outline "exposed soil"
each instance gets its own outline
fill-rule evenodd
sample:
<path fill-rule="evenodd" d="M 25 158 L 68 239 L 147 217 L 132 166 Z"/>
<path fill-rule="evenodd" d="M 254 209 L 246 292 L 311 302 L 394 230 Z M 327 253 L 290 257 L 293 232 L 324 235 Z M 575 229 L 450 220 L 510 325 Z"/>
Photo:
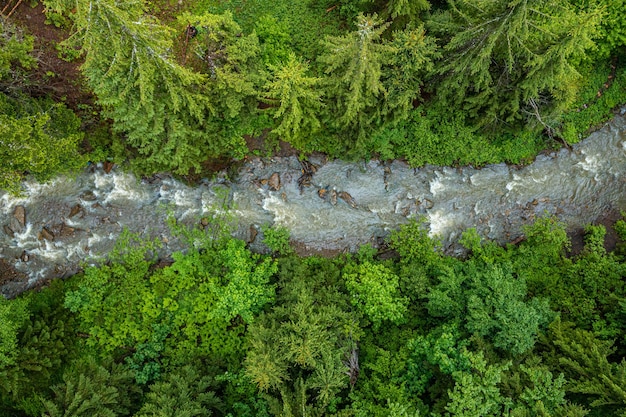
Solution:
<path fill-rule="evenodd" d="M 619 237 L 613 228 L 613 226 L 617 221 L 622 219 L 621 212 L 622 211 L 610 208 L 603 215 L 594 222 L 593 225 L 602 225 L 606 228 L 606 232 L 604 244 L 605 249 L 610 252 L 615 250 L 621 241 Z M 571 241 L 571 250 L 569 254 L 570 256 L 574 256 L 580 254 L 584 247 L 584 227 L 581 227 L 568 233 Z"/>
<path fill-rule="evenodd" d="M 50 96 L 56 100 L 66 103 L 71 109 L 78 110 L 78 104 L 93 104 L 94 99 L 93 95 L 86 86 L 79 68 L 82 63 L 80 59 L 69 62 L 60 58 L 56 46 L 69 36 L 69 32 L 62 28 L 58 28 L 51 24 L 46 24 L 43 4 L 37 4 L 34 8 L 29 6 L 29 2 L 23 1 L 9 19 L 35 37 L 34 55 L 38 58 L 38 66 L 31 74 L 31 80 L 30 94 L 34 96 Z M 0 1 L 0 5 L 6 5 L 6 1 Z"/>
<path fill-rule="evenodd" d="M 18 281 L 26 280 L 26 276 L 18 271 L 10 264 L 4 259 L 0 258 L 0 286 L 6 284 L 7 282 Z"/>

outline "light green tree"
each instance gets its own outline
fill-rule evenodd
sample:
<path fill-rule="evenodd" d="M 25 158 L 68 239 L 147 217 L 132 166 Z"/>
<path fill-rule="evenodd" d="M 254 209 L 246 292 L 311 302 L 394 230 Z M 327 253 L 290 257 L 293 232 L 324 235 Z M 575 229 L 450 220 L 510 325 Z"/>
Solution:
<path fill-rule="evenodd" d="M 11 301 L 6 300 L 4 297 L 0 297 L 0 369 L 13 364 L 18 352 L 18 332 L 26 323 L 30 316 L 27 307 L 27 303 L 23 300 L 19 299 Z"/>
<path fill-rule="evenodd" d="M 407 309 L 408 300 L 399 293 L 399 278 L 383 265 L 365 262 L 355 267 L 354 272 L 347 272 L 343 274 L 346 281 L 346 287 L 351 296 L 351 303 L 364 313 L 372 322 L 376 328 L 383 322 L 387 320 L 397 324 L 402 322 Z"/>
<path fill-rule="evenodd" d="M 457 371 L 452 374 L 455 382 L 454 389 L 449 392 L 449 401 L 446 406 L 447 416 L 464 417 L 478 417 L 499 416 L 503 415 L 504 405 L 507 401 L 502 396 L 498 387 L 502 377 L 502 372 L 508 369 L 511 364 L 499 365 L 489 365 L 481 353 L 465 352 L 471 367 L 469 371 Z"/>
<path fill-rule="evenodd" d="M 307 75 L 308 65 L 291 52 L 287 61 L 281 66 L 269 66 L 273 73 L 273 79 L 266 86 L 266 96 L 271 102 L 277 102 L 278 106 L 273 112 L 273 117 L 279 120 L 279 125 L 272 131 L 299 149 L 305 150 L 312 134 L 319 129 L 321 125 L 318 119 L 319 111 L 322 105 L 320 83 L 320 79 Z"/>
<path fill-rule="evenodd" d="M 70 171 L 81 166 L 85 162 L 76 149 L 84 136 L 79 131 L 81 122 L 71 111 L 61 104 L 56 104 L 49 100 L 31 98 L 24 94 L 23 90 L 28 81 L 25 71 L 36 66 L 36 60 L 32 55 L 34 40 L 32 36 L 23 35 L 21 31 L 3 18 L 0 18 L 0 159 L 2 163 L 0 170 L 0 188 L 18 194 L 21 188 L 21 181 L 29 174 L 41 181 L 47 180 L 56 174 Z"/>
<path fill-rule="evenodd" d="M 136 379 L 142 383 L 150 382 L 161 374 L 164 364 L 181 364 L 194 357 L 208 355 L 235 363 L 239 362 L 242 348 L 239 335 L 242 330 L 266 304 L 272 300 L 274 289 L 269 283 L 270 276 L 276 271 L 276 264 L 269 258 L 263 259 L 249 252 L 244 242 L 230 239 L 210 247 L 196 247 L 185 254 L 173 253 L 174 264 L 154 271 L 151 267 L 154 260 L 149 257 L 151 246 L 126 234 L 120 240 L 109 265 L 88 268 L 74 290 L 66 294 L 65 305 L 79 316 L 81 330 L 90 335 L 88 343 L 111 355 L 118 350 L 133 352 L 126 360 L 136 372 Z"/>

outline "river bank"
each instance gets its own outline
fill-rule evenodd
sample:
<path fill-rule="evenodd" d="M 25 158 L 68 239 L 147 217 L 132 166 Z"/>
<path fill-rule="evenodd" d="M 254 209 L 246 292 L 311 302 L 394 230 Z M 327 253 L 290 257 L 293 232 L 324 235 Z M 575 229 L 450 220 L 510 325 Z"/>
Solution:
<path fill-rule="evenodd" d="M 3 294 L 10 296 L 47 280 L 74 274 L 83 262 L 95 263 L 110 251 L 124 227 L 143 236 L 160 240 L 162 258 L 183 247 L 167 226 L 167 216 L 171 215 L 181 223 L 197 227 L 210 212 L 228 212 L 234 224 L 234 235 L 249 242 L 252 250 L 263 251 L 261 226 L 276 225 L 288 228 L 294 244 L 302 254 L 353 251 L 363 244 L 380 245 L 391 230 L 412 218 L 424 216 L 432 235 L 440 236 L 446 253 L 461 254 L 457 240 L 465 229 L 475 227 L 481 236 L 503 243 L 520 239 L 522 227 L 542 215 L 554 215 L 566 224 L 569 232 L 576 234 L 586 223 L 608 222 L 626 207 L 626 120 L 623 109 L 613 120 L 571 149 L 538 156 L 532 164 L 522 167 L 499 164 L 476 169 L 471 167 L 458 168 L 427 166 L 416 170 L 399 161 L 388 163 L 377 161 L 350 163 L 313 157 L 304 166 L 296 157 L 256 158 L 246 161 L 236 173 L 221 172 L 214 180 L 203 180 L 194 186 L 186 185 L 165 174 L 139 179 L 128 173 L 100 165 L 90 167 L 75 178 L 58 178 L 46 184 L 26 183 L 24 195 L 18 198 L 0 195 L 0 282 Z"/>

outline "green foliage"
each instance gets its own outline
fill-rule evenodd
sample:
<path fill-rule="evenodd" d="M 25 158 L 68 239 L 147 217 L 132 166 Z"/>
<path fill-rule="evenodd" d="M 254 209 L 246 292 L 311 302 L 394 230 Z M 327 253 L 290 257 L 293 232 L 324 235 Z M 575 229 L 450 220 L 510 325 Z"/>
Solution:
<path fill-rule="evenodd" d="M 452 374 L 455 381 L 454 389 L 449 394 L 450 400 L 446 407 L 449 416 L 471 417 L 501 416 L 503 411 L 504 399 L 501 395 L 498 386 L 501 380 L 501 374 L 511 365 L 489 365 L 485 360 L 482 354 L 467 352 L 467 356 L 470 366 L 470 371 L 457 371 Z"/>
<path fill-rule="evenodd" d="M 307 144 L 310 135 L 320 128 L 320 123 L 318 119 L 318 112 L 322 105 L 321 100 L 322 93 L 316 89 L 320 82 L 318 78 L 307 76 L 308 65 L 291 53 L 280 67 L 269 65 L 275 77 L 266 86 L 266 96 L 270 103 L 277 102 L 277 107 L 273 108 L 273 118 L 280 120 L 279 124 L 272 132 L 290 143 L 298 149 L 307 150 Z"/>
<path fill-rule="evenodd" d="M 16 300 L 12 302 L 7 301 L 4 297 L 0 297 L 0 369 L 5 367 L 14 363 L 17 350 L 18 331 L 26 322 L 29 318 L 29 314 L 27 308 L 27 303 L 22 300 Z"/>
<path fill-rule="evenodd" d="M 211 409 L 219 407 L 220 401 L 210 389 L 215 385 L 210 377 L 201 375 L 192 365 L 183 366 L 179 371 L 168 374 L 166 378 L 151 385 L 150 390 L 146 395 L 146 400 L 141 409 L 135 416 L 140 417 L 177 417 L 181 416 L 196 417 L 212 415 Z"/>
<path fill-rule="evenodd" d="M 596 8 L 588 12 L 575 11 L 566 1 L 483 1 L 478 3 L 461 0 L 451 1 L 449 9 L 436 15 L 429 22 L 431 28 L 446 38 L 445 57 L 435 72 L 445 77 L 438 85 L 438 98 L 465 111 L 482 125 L 496 125 L 502 122 L 511 123 L 522 116 L 543 128 L 554 129 L 549 113 L 566 107 L 573 102 L 581 77 L 577 69 L 578 63 L 585 59 L 587 51 L 594 47 L 593 39 L 596 35 L 602 13 Z"/>
<path fill-rule="evenodd" d="M 137 372 L 137 380 L 144 383 L 158 377 L 166 363 L 184 363 L 186 358 L 202 355 L 214 355 L 232 363 L 238 363 L 241 345 L 238 335 L 262 308 L 273 299 L 273 288 L 267 283 L 276 270 L 276 264 L 270 259 L 262 259 L 246 250 L 244 242 L 232 239 L 209 246 L 190 249 L 187 254 L 177 253 L 172 255 L 174 261 L 173 265 L 155 270 L 150 259 L 147 255 L 152 246 L 147 244 L 137 247 L 128 246 L 130 237 L 126 235 L 111 258 L 111 265 L 87 268 L 76 289 L 67 293 L 64 305 L 79 315 L 82 330 L 90 335 L 88 343 L 110 354 L 119 349 L 134 352 L 127 360 Z"/>
<path fill-rule="evenodd" d="M 402 323 L 407 307 L 407 299 L 399 295 L 399 278 L 383 265 L 365 262 L 354 267 L 354 272 L 344 272 L 344 277 L 347 289 L 352 298 L 351 303 L 359 309 L 377 328 L 384 321 L 390 321 L 397 324 Z"/>
<path fill-rule="evenodd" d="M 516 355 L 522 354 L 532 348 L 540 328 L 550 322 L 553 316 L 547 301 L 536 298 L 526 301 L 527 294 L 525 282 L 513 276 L 509 267 L 505 265 L 499 266 L 466 261 L 462 271 L 439 275 L 440 283 L 434 287 L 428 295 L 428 309 L 433 316 L 450 318 L 463 321 L 468 332 L 481 336 L 486 336 L 493 341 L 494 346 Z"/>
<path fill-rule="evenodd" d="M 560 116 L 559 134 L 569 143 L 577 143 L 587 135 L 590 131 L 614 116 L 613 110 L 623 104 L 626 100 L 626 71 L 619 61 L 592 63 L 584 73 L 584 81 L 576 100 L 569 109 Z M 616 64 L 617 68 L 613 69 Z"/>
<path fill-rule="evenodd" d="M 570 0 L 570 3 L 577 7 L 578 9 L 586 11 L 600 8 L 604 11 L 604 15 L 599 27 L 599 33 L 596 41 L 597 49 L 593 55 L 600 59 L 609 57 L 619 53 L 619 49 L 626 45 L 626 20 L 620 11 L 626 7 L 626 3 L 622 0 Z"/>
<path fill-rule="evenodd" d="M 287 255 L 293 252 L 289 242 L 290 236 L 289 231 L 286 227 L 277 226 L 271 227 L 265 226 L 262 227 L 263 237 L 263 242 L 274 252 L 280 255 Z"/>
<path fill-rule="evenodd" d="M 358 339 L 358 317 L 349 311 L 348 297 L 338 291 L 340 270 L 328 260 L 309 258 L 301 260 L 286 257 L 281 264 L 276 307 L 261 316 L 249 327 L 248 342 L 250 347 L 246 360 L 246 372 L 262 391 L 267 392 L 271 412 L 276 415 L 304 416 L 312 412 L 319 412 L 330 404 L 337 393 L 348 385 L 345 366 L 342 362 L 352 348 L 352 343 Z"/>
<path fill-rule="evenodd" d="M 379 99 L 386 91 L 382 81 L 383 73 L 382 67 L 384 63 L 391 59 L 394 51 L 392 47 L 382 42 L 381 35 L 390 24 L 384 22 L 375 15 L 369 16 L 358 14 L 355 24 L 357 29 L 343 36 L 326 37 L 322 43 L 325 52 L 317 58 L 325 67 L 325 73 L 329 74 L 328 83 L 328 95 L 334 105 L 328 108 L 333 119 L 331 123 L 339 129 L 357 130 L 359 136 L 363 137 L 370 121 L 369 113 L 377 106 Z"/>
<path fill-rule="evenodd" d="M 288 30 L 284 22 L 279 22 L 273 15 L 262 15 L 255 25 L 255 31 L 259 39 L 263 60 L 266 65 L 276 65 L 287 62 L 290 58 L 294 54 L 291 49 L 291 39 L 289 35 Z"/>
<path fill-rule="evenodd" d="M 121 365 L 113 364 L 102 366 L 96 363 L 93 359 L 81 362 L 63 374 L 63 383 L 52 387 L 56 397 L 52 400 L 43 400 L 45 411 L 43 417 L 110 417 L 130 415 L 139 393 L 138 388 L 133 385 L 133 374 Z"/>
<path fill-rule="evenodd" d="M 22 70 L 33 68 L 36 64 L 36 59 L 31 55 L 35 39 L 31 36 L 24 36 L 21 31 L 0 16 L 0 158 L 2 165 L 0 172 L 0 188 L 18 194 L 20 190 L 20 183 L 29 173 L 41 182 L 59 174 L 68 172 L 82 165 L 86 161 L 78 154 L 77 147 L 84 136 L 79 131 L 81 122 L 73 113 L 62 104 L 54 104 L 49 100 L 29 98 L 20 91 L 27 82 Z"/>
<path fill-rule="evenodd" d="M 76 353 L 75 321 L 62 307 L 63 283 L 59 281 L 37 293 L 30 293 L 22 297 L 5 302 L 14 315 L 12 319 L 5 316 L 0 321 L 6 326 L 17 324 L 15 313 L 24 314 L 26 319 L 17 328 L 16 337 L 17 343 L 12 350 L 11 363 L 0 365 L 0 411 L 6 407 L 16 415 L 20 412 L 35 416 L 41 415 L 42 409 L 41 397 L 47 396 L 51 385 L 59 381 L 62 373 L 62 368 Z M 0 339 L 6 343 L 12 340 L 6 333 Z"/>
<path fill-rule="evenodd" d="M 451 380 L 443 375 L 451 375 L 456 372 L 471 370 L 466 348 L 468 341 L 461 339 L 459 325 L 451 323 L 443 325 L 424 336 L 419 336 L 409 342 L 408 347 L 410 353 L 407 362 L 406 385 L 409 392 L 416 395 L 422 395 L 429 387 L 434 378 L 438 385 L 450 384 Z"/>
<path fill-rule="evenodd" d="M 12 98 L 0 93 L 0 158 L 3 162 L 0 172 L 0 189 L 4 189 L 16 194 L 20 193 L 21 181 L 29 174 L 39 181 L 46 181 L 57 175 L 77 169 L 87 161 L 78 152 L 78 147 L 83 138 L 83 134 L 79 132 L 81 123 L 71 110 L 59 103 L 55 104 L 47 100 L 36 100 L 25 97 Z"/>
<path fill-rule="evenodd" d="M 380 112 L 383 119 L 393 124 L 408 119 L 414 106 L 414 100 L 421 99 L 421 89 L 427 74 L 434 69 L 434 61 L 441 56 L 434 38 L 426 35 L 425 28 L 421 25 L 414 28 L 408 28 L 398 31 L 394 31 L 390 45 L 394 52 L 387 62 L 383 70 L 383 83 L 385 90 L 384 98 Z M 420 3 L 416 1 L 390 1 L 390 3 L 402 3 L 416 5 Z"/>
<path fill-rule="evenodd" d="M 0 85 L 7 83 L 6 78 L 15 78 L 11 73 L 16 70 L 13 65 L 17 63 L 25 69 L 29 69 L 36 65 L 36 59 L 31 55 L 34 44 L 34 37 L 26 35 L 3 17 L 0 17 Z"/>
<path fill-rule="evenodd" d="M 269 16 L 275 21 L 279 30 L 275 27 L 271 30 L 280 39 L 284 38 L 278 33 L 286 33 L 289 39 L 289 44 L 295 53 L 307 60 L 313 60 L 319 52 L 320 48 L 318 41 L 326 35 L 337 35 L 343 22 L 336 13 L 325 12 L 328 7 L 326 2 L 297 1 L 285 0 L 225 0 L 217 2 L 210 0 L 198 0 L 193 3 L 194 13 L 199 14 L 207 12 L 221 14 L 228 10 L 233 11 L 234 17 L 245 33 L 249 33 L 256 29 L 258 36 L 263 39 L 264 20 Z M 281 40 L 279 50 L 284 44 Z"/>
<path fill-rule="evenodd" d="M 566 373 L 572 377 L 568 391 L 590 395 L 594 398 L 590 405 L 606 410 L 626 409 L 626 360 L 618 363 L 610 362 L 609 357 L 615 350 L 611 341 L 600 340 L 593 334 L 584 330 L 574 329 L 566 323 L 555 321 L 550 327 L 550 340 L 558 350 L 558 360 Z"/>
<path fill-rule="evenodd" d="M 482 132 L 478 132 L 476 126 L 471 124 L 463 112 L 452 112 L 450 107 L 444 107 L 441 102 L 430 102 L 409 111 L 407 121 L 400 120 L 396 125 L 388 124 L 372 134 L 366 146 L 368 152 L 380 155 L 381 159 L 404 158 L 411 166 L 420 167 L 427 164 L 440 165 L 471 165 L 478 166 L 505 161 L 517 164 L 529 162 L 541 150 L 547 145 L 545 139 L 533 131 L 501 132 L 496 136 L 491 137 Z"/>

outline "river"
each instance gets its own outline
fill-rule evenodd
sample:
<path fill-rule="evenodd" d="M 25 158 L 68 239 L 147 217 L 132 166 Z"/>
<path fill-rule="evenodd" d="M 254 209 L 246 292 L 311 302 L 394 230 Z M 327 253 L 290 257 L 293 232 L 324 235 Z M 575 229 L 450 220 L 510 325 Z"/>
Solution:
<path fill-rule="evenodd" d="M 529 166 L 490 165 L 479 169 L 471 167 L 458 168 L 427 166 L 416 170 L 399 161 L 388 163 L 377 161 L 354 163 L 310 158 L 312 175 L 301 187 L 303 167 L 296 158 L 255 158 L 247 160 L 235 174 L 223 172 L 213 179 L 189 187 L 165 174 L 142 179 L 116 169 L 107 174 L 101 165 L 92 166 L 74 178 L 60 177 L 46 184 L 28 182 L 24 184 L 24 194 L 18 198 L 0 194 L 0 284 L 5 295 L 11 296 L 44 280 L 71 275 L 83 264 L 95 263 L 111 250 L 123 228 L 163 241 L 161 256 L 181 248 L 180 242 L 172 236 L 165 222 L 169 212 L 180 222 L 197 226 L 211 208 L 221 210 L 227 207 L 234 220 L 236 237 L 250 241 L 262 225 L 279 225 L 288 228 L 294 241 L 303 252 L 355 250 L 364 243 L 380 244 L 388 233 L 410 218 L 424 216 L 432 234 L 440 236 L 448 253 L 459 252 L 457 241 L 464 229 L 475 227 L 481 236 L 501 242 L 511 241 L 520 236 L 522 226 L 545 214 L 554 214 L 571 229 L 594 221 L 609 212 L 626 208 L 626 107 L 614 119 L 572 148 L 540 156 Z M 255 250 L 264 251 L 260 233 L 250 245 Z"/>

